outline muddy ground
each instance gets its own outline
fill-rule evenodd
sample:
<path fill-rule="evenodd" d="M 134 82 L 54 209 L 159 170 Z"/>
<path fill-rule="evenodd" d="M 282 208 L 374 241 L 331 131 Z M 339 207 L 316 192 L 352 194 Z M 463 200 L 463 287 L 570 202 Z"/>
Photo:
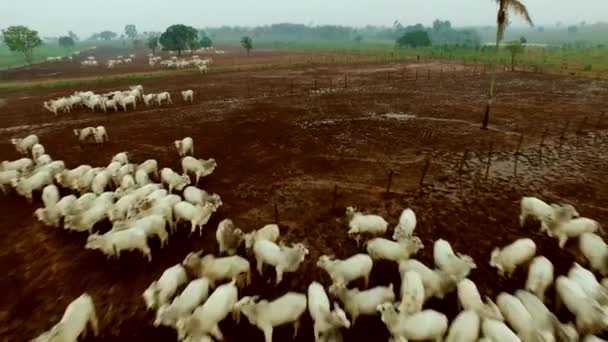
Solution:
<path fill-rule="evenodd" d="M 240 295 L 258 294 L 271 299 L 289 290 L 303 292 L 313 279 L 329 285 L 328 276 L 314 266 L 322 253 L 344 258 L 358 251 L 341 219 L 345 207 L 352 205 L 387 218 L 392 231 L 402 209 L 412 207 L 420 220 L 416 231 L 426 246 L 418 258 L 431 266 L 433 240 L 448 239 L 456 251 L 472 255 L 479 266 L 470 276 L 486 296 L 523 287 L 526 273 L 520 269 L 512 279 L 501 279 L 488 264 L 491 249 L 521 237 L 532 237 L 538 245 L 538 253 L 546 256 L 555 264 L 558 275 L 566 272 L 578 255 L 577 241 L 570 241 L 564 250 L 557 248 L 557 242 L 538 232 L 538 225 L 531 222 L 522 228 L 518 225 L 519 200 L 524 194 L 574 204 L 582 215 L 607 222 L 608 181 L 606 177 L 608 120 L 602 117 L 608 94 L 606 82 L 524 73 L 500 73 L 497 78 L 498 92 L 488 130 L 479 129 L 490 76 L 476 69 L 429 64 L 373 64 L 352 65 L 312 65 L 295 68 L 180 76 L 141 82 L 146 92 L 171 91 L 174 105 L 107 114 L 80 110 L 55 117 L 42 108 L 42 101 L 81 90 L 106 91 L 128 88 L 128 83 L 106 84 L 80 89 L 33 90 L 0 94 L 5 104 L 0 110 L 0 161 L 19 158 L 8 139 L 35 132 L 53 158 L 63 160 L 71 168 L 84 163 L 104 167 L 116 152 L 127 151 L 135 163 L 154 157 L 162 167 L 178 168 L 179 160 L 172 146 L 173 140 L 186 136 L 194 137 L 196 157 L 217 159 L 216 173 L 202 180 L 198 186 L 221 195 L 224 204 L 208 224 L 202 237 L 189 235 L 186 227 L 171 237 L 169 246 L 161 250 L 157 241 L 152 241 L 153 261 L 147 264 L 138 253 L 127 253 L 119 260 L 107 260 L 101 253 L 84 249 L 86 235 L 49 228 L 36 223 L 32 216 L 40 201 L 30 204 L 15 195 L 1 196 L 0 287 L 6 292 L 0 298 L 0 340 L 24 341 L 39 335 L 59 320 L 67 304 L 86 290 L 94 298 L 101 327 L 100 341 L 174 341 L 172 330 L 152 327 L 153 314 L 146 312 L 140 294 L 165 269 L 182 260 L 188 252 L 200 249 L 216 253 L 215 230 L 219 221 L 229 216 L 246 232 L 275 221 L 275 204 L 284 241 L 306 243 L 311 253 L 298 274 L 289 274 L 277 289 L 255 275 L 253 285 Z M 362 317 L 354 328 L 344 333 L 345 341 L 385 341 L 388 335 L 378 318 Z M 111 141 L 101 146 L 78 146 L 72 128 L 105 125 Z M 229 319 L 221 325 L 228 341 L 262 341 L 262 332 L 242 321 L 237 330 Z M 399 289 L 397 266 L 378 262 L 372 271 L 371 286 L 392 283 Z M 429 303 L 452 317 L 457 311 L 454 294 L 441 301 Z M 298 341 L 312 341 L 311 319 L 306 317 Z M 288 326 L 275 329 L 275 341 L 289 340 L 293 329 Z M 183 103 L 177 94 L 186 88 L 195 90 L 194 104 Z M 431 163 L 423 185 L 418 185 L 427 159 Z M 389 172 L 393 171 L 390 192 L 386 194 Z M 337 191 L 335 210 L 331 211 L 334 187 Z M 289 52 L 282 52 L 275 58 L 289 58 Z M 486 170 L 491 145 L 491 165 Z M 98 228 L 109 229 L 108 222 Z M 521 139 L 520 154 L 515 154 Z"/>
<path fill-rule="evenodd" d="M 74 56 L 72 61 L 65 59 L 61 61 L 45 62 L 29 66 L 0 70 L 0 81 L 54 80 L 63 78 L 96 77 L 119 75 L 129 73 L 146 73 L 167 70 L 161 65 L 149 66 L 147 56 L 152 50 L 140 48 L 128 51 L 122 48 L 103 46 L 92 50 L 83 51 L 79 56 Z M 203 58 L 211 58 L 216 64 L 225 67 L 233 67 L 238 66 L 249 67 L 270 64 L 283 64 L 312 63 L 316 61 L 335 62 L 340 59 L 355 60 L 361 60 L 370 59 L 369 54 L 364 51 L 354 51 L 341 53 L 329 51 L 322 51 L 314 52 L 302 50 L 289 50 L 258 48 L 248 57 L 244 49 L 231 46 L 217 48 L 224 53 L 217 53 L 213 50 L 201 52 L 184 52 L 181 56 L 171 55 L 167 52 L 156 50 L 155 55 L 167 60 L 173 56 L 183 59 L 191 59 L 193 54 Z M 117 65 L 113 68 L 107 68 L 107 61 L 121 55 L 126 58 L 131 54 L 136 55 L 132 63 Z M 85 60 L 92 55 L 98 62 L 99 66 L 84 66 L 80 63 Z M 388 58 L 392 55 L 388 54 L 383 58 Z"/>

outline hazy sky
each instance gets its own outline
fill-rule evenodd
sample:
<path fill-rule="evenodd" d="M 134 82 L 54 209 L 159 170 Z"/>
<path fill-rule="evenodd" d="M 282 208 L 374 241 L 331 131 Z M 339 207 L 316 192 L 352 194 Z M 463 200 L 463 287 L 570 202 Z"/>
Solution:
<path fill-rule="evenodd" d="M 182 23 L 197 27 L 232 25 L 249 26 L 285 22 L 363 26 L 367 24 L 380 25 L 391 25 L 396 18 L 405 25 L 418 23 L 429 24 L 436 18 L 449 19 L 456 26 L 493 24 L 497 4 L 492 0 L 212 0 L 0 0 L 2 4 L 0 11 L 0 28 L 18 24 L 27 25 L 39 31 L 42 36 L 60 35 L 71 29 L 83 36 L 106 29 L 122 33 L 125 23 L 135 23 L 140 31 L 154 30 L 161 31 L 171 24 Z M 533 19 L 539 25 L 552 25 L 559 21 L 565 23 L 594 22 L 608 19 L 608 0 L 521 0 L 527 5 Z M 522 22 L 514 21 L 515 25 Z"/>

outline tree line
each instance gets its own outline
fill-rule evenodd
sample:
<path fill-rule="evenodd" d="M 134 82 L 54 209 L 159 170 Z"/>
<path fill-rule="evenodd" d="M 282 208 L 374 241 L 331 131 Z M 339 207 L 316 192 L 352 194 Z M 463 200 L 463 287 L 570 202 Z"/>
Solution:
<path fill-rule="evenodd" d="M 163 32 L 139 32 L 136 26 L 132 24 L 126 25 L 122 34 L 106 30 L 91 35 L 87 40 L 96 40 L 109 41 L 120 37 L 124 43 L 129 38 L 136 47 L 144 45 L 155 53 L 159 49 L 177 51 L 179 55 L 184 50 L 193 50 L 203 47 L 212 47 L 214 40 L 239 42 L 249 55 L 253 47 L 253 39 L 268 41 L 299 41 L 309 39 L 335 41 L 351 40 L 358 43 L 368 39 L 394 40 L 396 47 L 422 47 L 432 45 L 446 46 L 450 45 L 467 46 L 477 46 L 481 44 L 479 36 L 474 30 L 455 29 L 449 20 L 444 21 L 436 19 L 430 27 L 419 24 L 405 26 L 396 20 L 391 27 L 375 26 L 370 25 L 360 28 L 355 28 L 346 26 L 326 25 L 315 26 L 299 24 L 285 23 L 253 27 L 226 26 L 215 28 L 197 29 L 191 26 L 180 24 L 170 26 Z M 26 61 L 31 62 L 34 48 L 43 44 L 37 32 L 22 26 L 13 26 L 3 31 L 4 40 L 11 50 L 23 53 Z M 71 30 L 68 34 L 57 39 L 58 44 L 67 48 L 73 47 L 79 39 Z"/>

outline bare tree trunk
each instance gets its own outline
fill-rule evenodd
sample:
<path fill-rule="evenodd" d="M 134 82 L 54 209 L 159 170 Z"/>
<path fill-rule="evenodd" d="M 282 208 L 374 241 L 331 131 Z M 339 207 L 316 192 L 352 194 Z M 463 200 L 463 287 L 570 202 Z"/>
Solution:
<path fill-rule="evenodd" d="M 486 107 L 482 123 L 482 129 L 487 129 L 488 121 L 489 121 L 489 117 L 491 106 L 491 98 L 489 98 Z"/>
<path fill-rule="evenodd" d="M 33 61 L 33 52 L 32 50 L 28 50 L 24 52 L 24 56 L 26 61 L 29 65 L 31 65 Z"/>
<path fill-rule="evenodd" d="M 495 48 L 495 58 L 494 63 L 491 63 L 491 79 L 488 102 L 487 105 L 482 124 L 482 129 L 487 129 L 487 124 L 488 126 L 492 102 L 494 96 L 494 92 L 496 73 L 496 68 L 495 63 L 498 56 L 499 48 L 499 44 L 500 42 L 497 37 Z"/>

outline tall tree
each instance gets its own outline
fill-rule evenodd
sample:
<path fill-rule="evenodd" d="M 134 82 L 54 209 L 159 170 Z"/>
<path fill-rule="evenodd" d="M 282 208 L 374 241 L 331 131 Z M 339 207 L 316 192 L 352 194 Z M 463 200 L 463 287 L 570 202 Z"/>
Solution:
<path fill-rule="evenodd" d="M 178 51 L 178 55 L 181 55 L 181 51 L 189 48 L 190 45 L 198 39 L 198 31 L 193 27 L 180 24 L 176 24 L 178 25 L 173 25 L 167 28 L 165 32 L 161 35 L 159 41 L 165 49 Z"/>
<path fill-rule="evenodd" d="M 99 33 L 99 38 L 105 40 L 111 40 L 117 37 L 118 35 L 114 32 L 106 30 Z"/>
<path fill-rule="evenodd" d="M 71 30 L 68 31 L 68 36 L 75 42 L 77 42 L 79 39 L 79 37 Z"/>
<path fill-rule="evenodd" d="M 147 40 L 146 44 L 149 49 L 151 49 L 153 54 L 155 54 L 155 51 L 158 47 L 159 43 L 159 38 L 156 36 L 152 36 Z"/>
<path fill-rule="evenodd" d="M 253 48 L 253 39 L 249 36 L 245 36 L 243 37 L 242 37 L 240 42 L 244 49 L 245 48 L 247 52 L 248 57 L 250 54 L 250 52 Z"/>
<path fill-rule="evenodd" d="M 213 42 L 209 36 L 205 35 L 200 40 L 200 47 L 211 47 L 213 46 Z"/>
<path fill-rule="evenodd" d="M 2 30 L 3 39 L 10 50 L 22 53 L 27 63 L 31 64 L 33 60 L 33 49 L 43 44 L 39 36 L 37 31 L 18 25 L 20 26 L 11 26 L 6 29 Z"/>
<path fill-rule="evenodd" d="M 58 42 L 61 47 L 68 49 L 74 46 L 75 45 L 75 41 L 69 36 L 61 36 L 63 37 L 59 37 Z"/>
<path fill-rule="evenodd" d="M 498 56 L 499 47 L 504 37 L 504 33 L 509 23 L 509 17 L 511 13 L 519 15 L 529 24 L 532 26 L 534 25 L 532 20 L 525 5 L 518 0 L 494 0 L 498 3 L 497 22 L 497 28 L 495 50 L 495 56 Z M 488 100 L 482 124 L 482 129 L 487 129 L 494 92 L 496 72 L 495 63 L 492 63 L 492 67 L 490 87 L 488 96 Z"/>
<path fill-rule="evenodd" d="M 206 48 L 204 47 L 209 47 L 213 46 L 213 42 L 211 39 L 204 30 L 200 30 L 199 33 L 200 40 L 198 45 L 201 47 Z"/>
<path fill-rule="evenodd" d="M 127 26 L 126 24 L 124 31 L 125 31 L 125 35 L 131 39 L 133 39 L 137 37 L 138 32 L 136 26 L 132 24 L 128 24 Z"/>

